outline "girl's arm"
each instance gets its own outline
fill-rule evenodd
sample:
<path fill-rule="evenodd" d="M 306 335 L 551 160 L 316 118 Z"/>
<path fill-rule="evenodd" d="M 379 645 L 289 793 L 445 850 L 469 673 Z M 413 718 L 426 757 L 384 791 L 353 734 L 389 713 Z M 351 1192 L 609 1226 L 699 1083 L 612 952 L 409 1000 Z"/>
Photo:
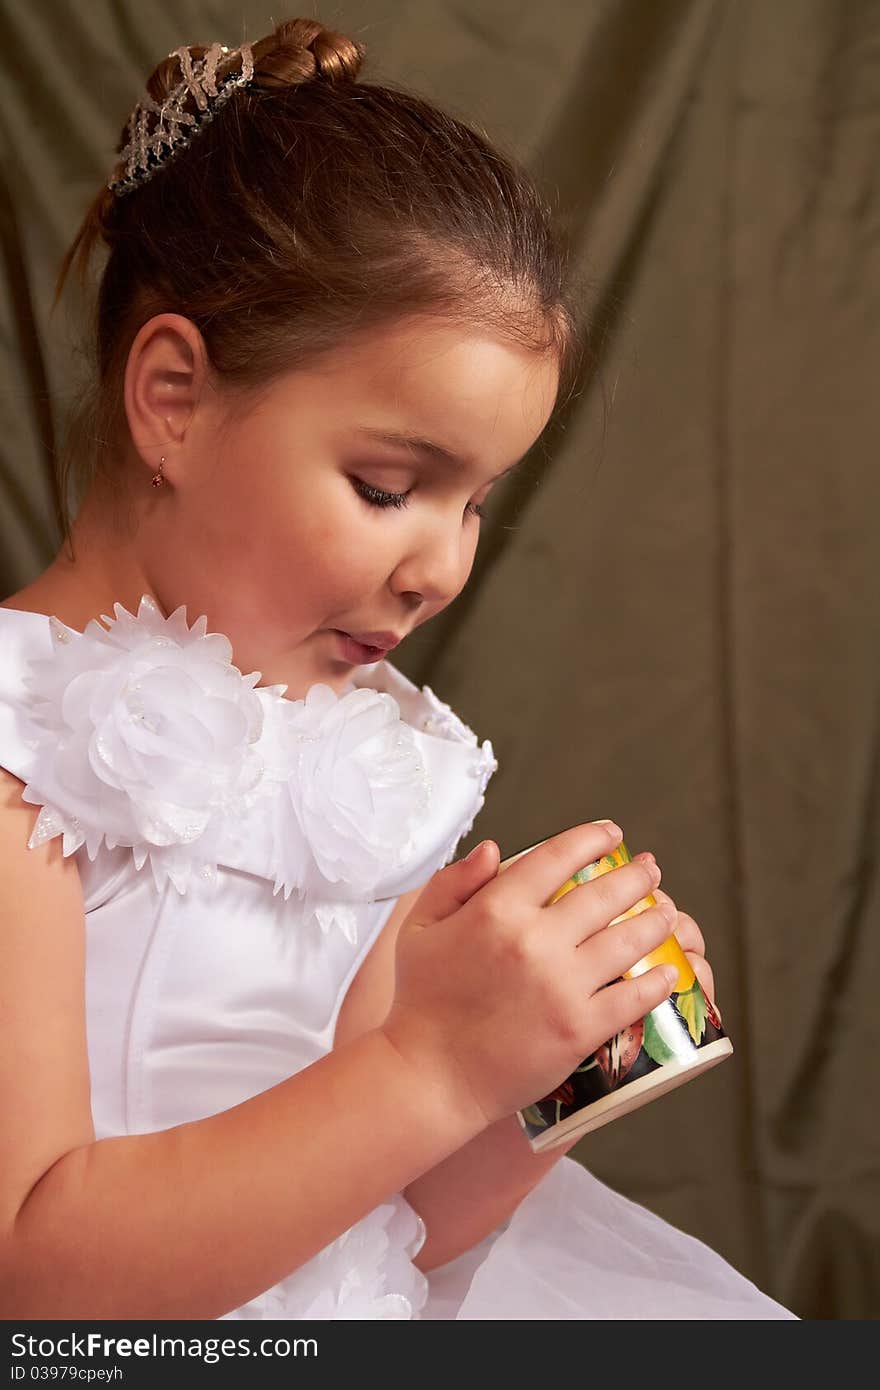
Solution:
<path fill-rule="evenodd" d="M 531 1189 L 578 1140 L 540 1155 L 534 1154 L 515 1114 L 484 1129 L 463 1146 L 408 1184 L 403 1194 L 425 1222 L 428 1237 L 413 1263 L 425 1273 L 466 1251 L 508 1218 Z M 421 888 L 401 896 L 349 989 L 341 1007 L 336 1028 L 336 1044 L 349 1041 L 382 1024 L 393 1000 L 395 943 L 400 926 L 414 906 Z"/>
<path fill-rule="evenodd" d="M 75 861 L 62 858 L 57 838 L 33 850 L 25 848 L 34 813 L 20 798 L 21 782 L 0 770 L 0 953 L 4 962 L 0 977 L 0 1111 L 9 1121 L 0 1127 L 0 1316 L 7 1318 L 213 1319 L 246 1302 L 305 1262 L 360 1218 L 467 1142 L 486 1125 L 482 1117 L 467 1109 L 442 1070 L 416 1076 L 382 1031 L 368 1030 L 296 1075 L 227 1111 L 160 1132 L 95 1140 L 90 1111 L 84 996 L 84 925 L 82 892 Z"/>

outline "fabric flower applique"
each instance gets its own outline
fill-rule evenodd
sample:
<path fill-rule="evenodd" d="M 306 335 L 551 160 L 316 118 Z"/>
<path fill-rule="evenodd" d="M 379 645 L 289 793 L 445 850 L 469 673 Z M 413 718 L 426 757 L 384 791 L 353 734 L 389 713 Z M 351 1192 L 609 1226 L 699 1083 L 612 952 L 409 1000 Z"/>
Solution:
<path fill-rule="evenodd" d="M 488 783 L 498 766 L 491 740 L 486 739 L 479 743 L 476 733 L 466 725 L 447 703 L 440 700 L 428 685 L 422 685 L 421 691 L 431 710 L 424 720 L 422 726 L 425 732 L 466 744 L 480 751 L 471 770 L 472 775 L 477 778 L 479 785 L 479 796 L 469 821 L 458 829 L 447 847 L 442 862 L 444 866 L 451 862 L 461 841 L 471 830 L 478 814 L 485 803 L 485 794 Z"/>
<path fill-rule="evenodd" d="M 428 1279 L 411 1261 L 424 1242 L 424 1222 L 397 1197 L 376 1209 L 318 1254 L 315 1263 L 320 1285 L 302 1315 L 305 1320 L 410 1320 L 423 1309 L 429 1292 Z M 407 1292 L 385 1292 L 389 1287 Z M 389 1228 L 396 1231 L 392 1241 Z"/>
<path fill-rule="evenodd" d="M 294 889 L 306 900 L 325 931 L 332 920 L 351 938 L 355 923 L 347 921 L 341 899 L 368 896 L 385 873 L 405 865 L 411 851 L 412 831 L 430 801 L 431 783 L 411 727 L 401 717 L 398 702 L 389 694 L 359 687 L 339 697 L 329 686 L 319 683 L 311 686 L 303 700 L 283 701 L 275 708 L 283 759 L 287 769 L 283 791 L 276 804 L 274 830 L 275 894 L 283 890 L 286 899 Z"/>
<path fill-rule="evenodd" d="M 489 780 L 498 767 L 491 740 L 485 739 L 480 745 L 475 732 L 466 725 L 447 703 L 440 700 L 428 685 L 423 685 L 420 690 L 431 710 L 422 723 L 423 731 L 479 748 L 480 755 L 471 771 L 479 782 L 480 796 L 485 793 Z"/>
<path fill-rule="evenodd" d="M 398 869 L 406 870 L 434 790 L 415 726 L 403 719 L 400 704 L 391 692 L 355 685 L 341 696 L 319 681 L 300 700 L 285 699 L 286 685 L 259 687 L 260 671 L 244 675 L 232 663 L 232 645 L 222 633 L 208 633 L 205 615 L 189 627 L 183 605 L 166 618 L 149 595 L 142 596 L 136 616 L 115 603 L 115 616 L 90 621 L 81 634 L 50 617 L 51 657 L 33 660 L 25 679 L 37 736 L 22 799 L 41 807 L 28 844 L 33 848 L 60 834 L 65 857 L 84 845 L 93 861 L 104 842 L 109 850 L 128 846 L 139 871 L 148 859 L 158 889 L 169 880 L 182 895 L 194 877 L 216 883 L 218 863 L 238 863 L 238 849 L 248 836 L 267 847 L 260 866 L 286 901 L 295 889 L 305 914 L 326 934 L 334 928 L 357 944 L 357 906 Z M 475 749 L 468 771 L 480 782 L 472 815 L 482 807 L 484 787 L 497 765 L 488 739 L 478 748 L 476 736 L 427 686 L 421 690 L 429 711 L 423 731 Z M 445 863 L 470 824 L 451 840 Z"/>
<path fill-rule="evenodd" d="M 424 1244 L 426 1233 L 424 1221 L 399 1193 L 377 1207 L 303 1265 L 232 1315 L 237 1320 L 277 1319 L 328 1320 L 407 1320 L 419 1317 L 430 1292 L 427 1278 L 412 1261 Z"/>
<path fill-rule="evenodd" d="M 115 603 L 116 621 L 104 614 L 78 634 L 51 617 L 52 658 L 34 661 L 26 682 L 35 699 L 34 718 L 41 730 L 34 767 L 21 797 L 42 807 L 29 841 L 31 848 L 61 833 L 65 857 L 84 844 L 92 861 L 104 840 L 108 848 L 130 845 L 138 870 L 148 857 L 158 889 L 168 879 L 183 894 L 194 871 L 211 880 L 216 877 L 215 833 L 227 811 L 243 811 L 265 792 L 262 759 L 256 748 L 263 728 L 263 703 L 253 690 L 262 673 L 243 674 L 231 663 L 232 647 L 225 635 L 208 633 L 205 615 L 189 628 L 184 605 L 165 618 L 149 595 L 142 596 L 136 617 Z"/>

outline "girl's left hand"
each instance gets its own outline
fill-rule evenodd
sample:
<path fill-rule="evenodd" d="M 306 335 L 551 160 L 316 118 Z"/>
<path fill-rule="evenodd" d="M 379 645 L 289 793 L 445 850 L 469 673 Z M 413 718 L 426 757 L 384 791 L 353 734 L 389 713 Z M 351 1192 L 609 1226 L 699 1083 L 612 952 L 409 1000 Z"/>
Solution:
<path fill-rule="evenodd" d="M 705 942 L 701 931 L 696 921 L 688 914 L 678 911 L 677 919 L 673 927 L 673 931 L 693 970 L 702 989 L 714 1006 L 720 1019 L 721 1013 L 714 1001 L 714 978 L 712 969 L 705 957 Z M 674 903 L 671 897 L 660 888 L 653 888 L 653 894 L 658 902 Z"/>

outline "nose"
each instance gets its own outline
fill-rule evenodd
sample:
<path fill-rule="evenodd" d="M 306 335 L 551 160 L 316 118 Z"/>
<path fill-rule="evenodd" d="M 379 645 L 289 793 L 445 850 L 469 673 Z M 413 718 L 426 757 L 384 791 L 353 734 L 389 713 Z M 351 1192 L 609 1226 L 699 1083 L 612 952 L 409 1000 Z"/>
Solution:
<path fill-rule="evenodd" d="M 465 584 L 473 562 L 475 547 L 475 541 L 466 536 L 459 519 L 457 527 L 439 523 L 424 533 L 408 549 L 405 555 L 398 563 L 391 577 L 391 588 L 399 595 L 417 595 L 422 602 L 442 605 L 448 603 L 458 594 Z"/>

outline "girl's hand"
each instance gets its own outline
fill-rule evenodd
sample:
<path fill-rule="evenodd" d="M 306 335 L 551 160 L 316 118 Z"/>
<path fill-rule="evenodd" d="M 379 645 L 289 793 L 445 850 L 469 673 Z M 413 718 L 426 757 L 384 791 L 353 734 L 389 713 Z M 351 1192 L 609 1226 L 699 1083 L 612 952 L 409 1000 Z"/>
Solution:
<path fill-rule="evenodd" d="M 717 1014 L 721 1018 L 721 1012 L 714 1000 L 714 977 L 712 969 L 705 957 L 705 942 L 701 931 L 696 921 L 690 916 L 677 910 L 677 915 L 673 931 L 691 966 L 704 993 L 713 1005 Z M 662 901 L 675 906 L 671 897 L 659 888 L 654 890 L 654 895 L 658 902 Z"/>
<path fill-rule="evenodd" d="M 623 838 L 617 828 L 600 822 L 579 824 L 534 847 L 499 874 L 499 850 L 495 841 L 485 841 L 469 859 L 456 861 L 432 876 L 401 926 L 396 943 L 394 999 L 380 1031 L 412 1065 L 421 1085 L 442 1084 L 479 1123 L 491 1124 L 549 1093 L 608 1038 L 632 1024 L 669 996 L 676 981 L 676 970 L 659 965 L 629 980 L 619 977 L 670 935 L 678 914 L 667 900 L 620 922 L 613 921 L 657 888 L 661 873 L 655 862 L 631 862 L 571 889 L 549 907 L 543 905 L 578 869 L 611 852 Z"/>

